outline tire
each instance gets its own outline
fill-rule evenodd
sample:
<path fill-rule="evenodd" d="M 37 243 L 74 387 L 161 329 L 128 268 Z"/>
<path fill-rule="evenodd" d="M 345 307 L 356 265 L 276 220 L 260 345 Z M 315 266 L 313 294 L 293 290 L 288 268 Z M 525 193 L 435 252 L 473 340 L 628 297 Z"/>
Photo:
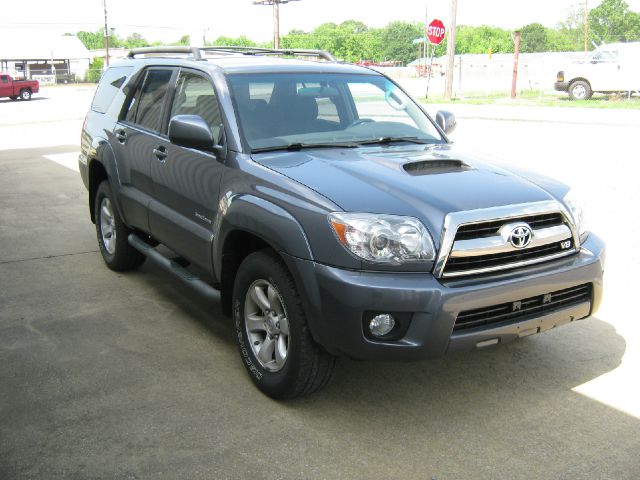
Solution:
<path fill-rule="evenodd" d="M 569 95 L 572 100 L 586 100 L 590 99 L 593 93 L 590 86 L 588 82 L 583 80 L 578 80 L 571 83 L 568 90 Z"/>
<path fill-rule="evenodd" d="M 20 92 L 19 98 L 22 100 L 27 100 L 27 101 L 31 100 L 32 96 L 32 94 L 31 90 L 27 89 L 22 89 Z"/>
<path fill-rule="evenodd" d="M 235 335 L 242 361 L 252 381 L 265 394 L 276 399 L 290 399 L 314 393 L 330 382 L 335 368 L 335 358 L 314 342 L 308 327 L 302 303 L 292 277 L 278 256 L 268 249 L 249 254 L 240 266 L 235 279 L 232 298 Z"/>
<path fill-rule="evenodd" d="M 128 242 L 128 235 L 132 232 L 123 222 L 113 202 L 113 197 L 109 183 L 105 180 L 98 187 L 94 204 L 95 212 L 95 222 L 98 244 L 103 258 L 107 266 L 114 271 L 125 271 L 134 269 L 143 264 L 146 258 L 143 254 L 133 248 Z"/>

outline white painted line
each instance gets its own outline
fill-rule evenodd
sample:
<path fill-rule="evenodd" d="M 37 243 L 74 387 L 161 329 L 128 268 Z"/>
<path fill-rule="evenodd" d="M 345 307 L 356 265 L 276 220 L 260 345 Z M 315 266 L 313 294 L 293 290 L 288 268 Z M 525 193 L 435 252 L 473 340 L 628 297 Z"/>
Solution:
<path fill-rule="evenodd" d="M 79 172 L 78 161 L 79 152 L 72 152 L 70 153 L 44 155 L 44 157 L 61 165 L 74 171 Z"/>

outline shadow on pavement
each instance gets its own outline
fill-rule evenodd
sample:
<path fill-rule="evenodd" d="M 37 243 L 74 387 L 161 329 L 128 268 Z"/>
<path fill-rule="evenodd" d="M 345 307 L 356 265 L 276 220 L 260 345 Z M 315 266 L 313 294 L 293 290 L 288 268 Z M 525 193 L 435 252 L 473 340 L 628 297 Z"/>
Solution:
<path fill-rule="evenodd" d="M 478 352 L 453 354 L 439 359 L 416 362 L 360 362 L 343 358 L 339 360 L 334 382 L 314 396 L 290 402 L 275 403 L 275 408 L 287 412 L 282 414 L 337 440 L 335 445 L 350 446 L 354 468 L 375 452 L 359 453 L 372 448 L 385 458 L 389 479 L 400 470 L 409 478 L 448 473 L 444 478 L 588 478 L 635 478 L 636 466 L 640 467 L 632 452 L 639 446 L 640 420 L 576 393 L 572 389 L 614 369 L 619 365 L 626 349 L 626 343 L 610 324 L 595 317 L 499 347 Z M 187 315 L 232 349 L 230 361 L 241 362 L 232 340 L 230 320 L 222 315 L 216 302 L 204 302 L 173 280 L 168 284 L 151 280 L 160 295 L 167 295 Z M 259 392 L 248 385 L 250 396 L 261 396 Z M 428 459 L 428 466 L 421 463 L 418 454 Z M 266 397 L 262 403 L 274 404 Z"/>

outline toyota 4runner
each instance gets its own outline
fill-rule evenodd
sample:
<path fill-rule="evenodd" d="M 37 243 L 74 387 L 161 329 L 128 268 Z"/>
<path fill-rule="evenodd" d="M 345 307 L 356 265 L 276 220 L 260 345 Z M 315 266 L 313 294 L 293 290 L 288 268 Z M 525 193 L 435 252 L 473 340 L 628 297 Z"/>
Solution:
<path fill-rule="evenodd" d="M 360 359 L 423 359 L 454 351 L 486 348 L 590 316 L 601 302 L 604 261 L 604 242 L 586 229 L 581 208 L 566 185 L 542 176 L 509 171 L 463 153 L 445 135 L 456 125 L 454 116 L 440 111 L 434 120 L 392 80 L 368 68 L 338 63 L 326 52 L 217 47 L 205 49 L 164 47 L 132 50 L 127 59 L 110 67 L 103 75 L 83 127 L 79 162 L 81 175 L 89 193 L 89 209 L 106 266 L 117 271 L 135 268 L 149 258 L 204 294 L 218 294 L 224 311 L 232 316 L 240 357 L 255 385 L 274 398 L 290 398 L 314 392 L 331 380 L 336 355 Z"/>

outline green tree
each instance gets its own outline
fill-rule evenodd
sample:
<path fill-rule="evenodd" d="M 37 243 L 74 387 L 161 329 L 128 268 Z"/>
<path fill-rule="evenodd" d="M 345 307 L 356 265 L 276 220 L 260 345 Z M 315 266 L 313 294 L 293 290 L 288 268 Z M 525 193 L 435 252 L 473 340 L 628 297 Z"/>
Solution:
<path fill-rule="evenodd" d="M 552 51 L 580 51 L 584 49 L 584 9 L 579 6 L 573 6 L 568 10 L 566 19 L 549 32 L 549 46 Z"/>
<path fill-rule="evenodd" d="M 456 53 L 461 54 L 475 54 L 488 53 L 490 49 L 494 53 L 504 53 L 513 52 L 514 46 L 512 36 L 512 32 L 501 28 L 488 26 L 461 26 L 457 28 L 456 35 Z"/>
<path fill-rule="evenodd" d="M 95 32 L 91 32 L 83 31 L 77 32 L 77 36 L 87 49 L 91 50 L 95 50 L 105 48 L 105 42 L 104 29 L 100 29 Z"/>
<path fill-rule="evenodd" d="M 627 3 L 623 0 L 604 0 L 600 5 L 589 12 L 589 24 L 591 33 L 599 40 L 607 43 L 640 40 L 640 14 L 630 11 Z"/>
<path fill-rule="evenodd" d="M 150 46 L 150 42 L 144 38 L 141 34 L 137 33 L 133 33 L 124 40 L 120 42 L 122 47 L 130 49 L 143 47 Z"/>
<path fill-rule="evenodd" d="M 424 28 L 422 24 L 399 21 L 395 21 L 384 27 L 380 33 L 380 45 L 382 56 L 382 60 L 399 61 L 406 65 L 417 58 L 417 50 L 412 40 L 424 37 Z"/>
<path fill-rule="evenodd" d="M 327 50 L 340 59 L 350 62 L 354 62 L 363 59 L 378 60 L 381 55 L 378 39 L 379 31 L 368 27 L 364 23 L 353 20 L 348 20 L 340 24 L 330 23 L 321 24 L 309 33 L 299 30 L 293 30 L 283 37 L 281 42 L 282 48 L 315 49 Z"/>
<path fill-rule="evenodd" d="M 95 57 L 90 65 L 86 75 L 86 81 L 90 83 L 98 83 L 103 71 L 104 65 L 104 59 L 100 57 Z"/>
<path fill-rule="evenodd" d="M 191 42 L 190 35 L 184 35 L 176 42 L 172 43 L 172 45 L 181 46 L 190 46 L 191 44 Z"/>
<path fill-rule="evenodd" d="M 258 45 L 253 41 L 246 37 L 247 36 L 241 35 L 243 36 L 236 37 L 220 36 L 211 43 L 207 41 L 207 45 L 212 46 L 216 45 L 219 46 L 238 46 L 255 47 Z"/>
<path fill-rule="evenodd" d="M 76 35 L 85 46 L 85 47 L 90 50 L 105 49 L 105 42 L 104 29 L 99 29 L 94 32 L 79 31 Z M 123 42 L 115 33 L 114 29 L 110 29 L 109 38 L 109 46 L 112 48 L 123 47 Z"/>
<path fill-rule="evenodd" d="M 521 40 L 520 41 L 520 50 L 525 53 L 538 52 L 544 52 L 549 51 L 549 36 L 548 29 L 539 23 L 533 23 L 525 26 L 520 29 Z"/>

